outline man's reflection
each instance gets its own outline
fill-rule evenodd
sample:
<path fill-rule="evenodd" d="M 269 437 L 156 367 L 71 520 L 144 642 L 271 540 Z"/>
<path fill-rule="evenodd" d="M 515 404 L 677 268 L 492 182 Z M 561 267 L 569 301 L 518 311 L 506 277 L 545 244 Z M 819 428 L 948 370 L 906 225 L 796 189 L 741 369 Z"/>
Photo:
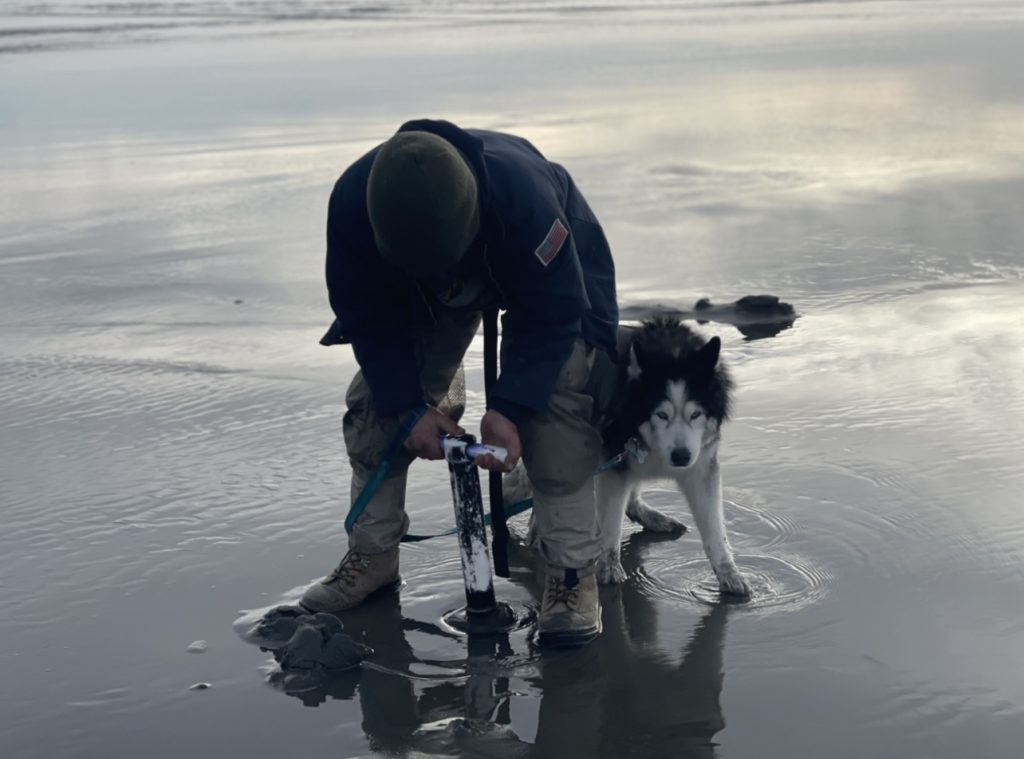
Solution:
<path fill-rule="evenodd" d="M 536 675 L 525 678 L 541 695 L 535 742 L 528 744 L 511 730 L 511 682 L 517 671 L 500 668 L 513 652 L 508 636 L 475 637 L 468 640 L 465 670 L 456 677 L 416 688 L 411 673 L 419 663 L 405 635 L 409 631 L 448 636 L 444 628 L 403 618 L 397 594 L 341 615 L 347 632 L 368 642 L 376 651 L 369 664 L 297 692 L 285 691 L 314 707 L 329 698 L 350 699 L 358 692 L 363 717 L 362 726 L 373 750 L 388 753 L 458 754 L 463 756 L 544 757 L 714 756 L 714 735 L 724 727 L 720 698 L 723 680 L 723 655 L 728 609 L 724 606 L 711 607 L 696 623 L 693 636 L 679 655 L 658 646 L 656 605 L 632 583 L 603 590 L 604 634 L 582 649 L 538 650 Z M 635 534 L 623 549 L 623 563 L 628 572 L 639 567 L 645 546 L 659 537 Z M 511 578 L 539 599 L 541 588 L 521 565 Z"/>

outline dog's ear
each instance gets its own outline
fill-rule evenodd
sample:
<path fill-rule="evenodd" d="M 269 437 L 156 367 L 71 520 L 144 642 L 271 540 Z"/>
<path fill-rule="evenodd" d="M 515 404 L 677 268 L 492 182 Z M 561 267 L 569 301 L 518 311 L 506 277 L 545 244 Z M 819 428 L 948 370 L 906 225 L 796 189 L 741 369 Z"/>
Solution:
<path fill-rule="evenodd" d="M 629 363 L 627 369 L 627 377 L 631 382 L 640 378 L 643 368 L 643 360 L 644 358 L 642 346 L 638 345 L 638 341 L 634 341 L 630 346 L 629 355 Z"/>
<path fill-rule="evenodd" d="M 698 351 L 697 355 L 698 363 L 704 370 L 710 374 L 716 367 L 720 356 L 721 342 L 719 336 L 714 336 Z"/>

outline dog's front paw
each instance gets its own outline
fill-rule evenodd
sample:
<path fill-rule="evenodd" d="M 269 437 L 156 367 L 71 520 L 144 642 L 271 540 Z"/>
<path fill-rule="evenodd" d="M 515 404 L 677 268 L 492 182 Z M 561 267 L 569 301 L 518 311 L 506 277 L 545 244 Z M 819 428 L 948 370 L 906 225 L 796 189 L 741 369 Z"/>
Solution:
<path fill-rule="evenodd" d="M 683 535 L 687 530 L 685 524 L 651 507 L 637 497 L 627 508 L 627 517 L 632 521 L 641 525 L 645 531 L 662 534 Z"/>
<path fill-rule="evenodd" d="M 682 522 L 655 510 L 651 509 L 645 516 L 641 523 L 645 531 L 663 534 L 668 534 L 681 535 L 687 532 L 687 526 Z"/>
<path fill-rule="evenodd" d="M 751 591 L 749 585 L 736 569 L 734 569 L 719 575 L 719 586 L 721 594 L 727 596 L 740 600 L 749 600 L 751 596 Z"/>
<path fill-rule="evenodd" d="M 606 555 L 599 561 L 597 569 L 597 579 L 600 584 L 619 584 L 626 581 L 627 575 L 620 561 L 618 556 Z"/>

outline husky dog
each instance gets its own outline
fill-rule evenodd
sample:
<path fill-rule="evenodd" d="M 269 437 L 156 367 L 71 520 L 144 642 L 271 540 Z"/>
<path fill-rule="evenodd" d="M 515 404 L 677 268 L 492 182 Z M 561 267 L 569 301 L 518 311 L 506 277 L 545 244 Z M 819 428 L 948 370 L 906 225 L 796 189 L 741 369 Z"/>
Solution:
<path fill-rule="evenodd" d="M 689 505 L 706 553 L 723 593 L 748 598 L 750 589 L 738 570 L 725 532 L 719 466 L 717 458 L 721 426 L 729 416 L 732 379 L 720 360 L 721 341 L 717 336 L 705 341 L 676 319 L 660 317 L 643 323 L 642 327 L 620 330 L 620 366 L 603 432 L 605 460 L 631 449 L 634 453 L 596 478 L 598 516 L 602 538 L 602 551 L 597 578 L 604 583 L 621 583 L 626 577 L 619 558 L 623 515 L 654 532 L 684 532 L 686 527 L 645 504 L 640 497 L 640 487 L 650 480 L 671 479 L 676 483 Z"/>

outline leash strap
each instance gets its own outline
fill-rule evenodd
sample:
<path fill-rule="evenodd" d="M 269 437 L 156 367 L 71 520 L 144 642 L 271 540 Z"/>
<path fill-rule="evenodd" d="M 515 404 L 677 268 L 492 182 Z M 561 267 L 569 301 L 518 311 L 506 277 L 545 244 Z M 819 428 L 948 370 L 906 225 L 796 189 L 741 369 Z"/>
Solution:
<path fill-rule="evenodd" d="M 631 455 L 630 451 L 625 450 L 599 466 L 593 473 L 595 476 L 615 467 L 616 466 Z"/>
<path fill-rule="evenodd" d="M 455 535 L 459 529 L 454 527 L 438 533 L 430 534 L 406 534 L 401 541 L 406 543 L 419 542 L 439 537 Z M 526 512 L 533 508 L 533 499 L 526 499 L 511 505 L 504 506 L 504 512 L 507 517 L 513 517 Z M 484 519 L 486 525 L 492 525 L 491 515 L 487 514 Z"/>
<path fill-rule="evenodd" d="M 358 497 L 352 504 L 345 521 L 345 526 L 347 533 L 351 534 L 356 522 L 378 489 L 390 468 L 392 462 L 413 429 L 424 415 L 429 407 L 424 402 L 408 413 L 402 421 L 388 448 L 368 482 Z"/>

